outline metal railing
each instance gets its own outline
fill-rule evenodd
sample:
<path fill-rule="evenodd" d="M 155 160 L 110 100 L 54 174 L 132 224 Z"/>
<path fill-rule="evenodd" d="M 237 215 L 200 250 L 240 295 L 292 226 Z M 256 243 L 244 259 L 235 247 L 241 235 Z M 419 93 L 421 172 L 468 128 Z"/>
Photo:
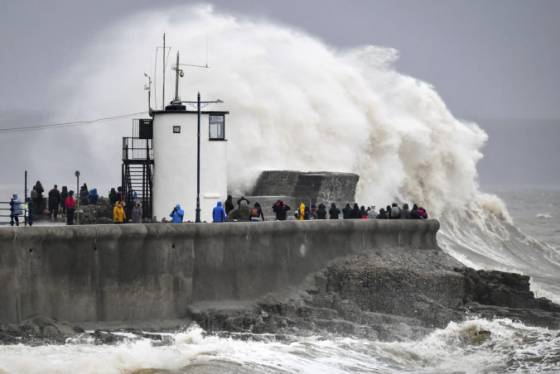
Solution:
<path fill-rule="evenodd" d="M 152 139 L 142 139 L 131 137 L 123 137 L 123 148 L 122 159 L 123 161 L 136 160 L 153 160 Z"/>
<path fill-rule="evenodd" d="M 12 208 L 9 202 L 0 201 L 0 225 L 6 225 L 11 224 L 13 215 L 12 214 Z M 22 224 L 26 227 L 29 223 L 29 214 L 28 207 L 27 203 L 20 203 L 20 207 L 19 209 L 21 213 L 17 215 L 20 226 Z"/>

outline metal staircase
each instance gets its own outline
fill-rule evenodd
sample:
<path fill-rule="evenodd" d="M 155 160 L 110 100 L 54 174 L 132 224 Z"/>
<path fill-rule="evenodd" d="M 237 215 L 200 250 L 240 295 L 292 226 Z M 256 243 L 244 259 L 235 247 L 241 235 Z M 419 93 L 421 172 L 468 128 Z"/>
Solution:
<path fill-rule="evenodd" d="M 143 219 L 148 220 L 152 218 L 152 189 L 153 183 L 152 179 L 154 163 L 152 145 L 152 139 L 143 139 L 136 137 L 123 137 L 122 176 L 122 185 L 126 208 L 127 216 L 129 216 L 135 201 L 139 201 L 142 205 L 143 213 Z"/>

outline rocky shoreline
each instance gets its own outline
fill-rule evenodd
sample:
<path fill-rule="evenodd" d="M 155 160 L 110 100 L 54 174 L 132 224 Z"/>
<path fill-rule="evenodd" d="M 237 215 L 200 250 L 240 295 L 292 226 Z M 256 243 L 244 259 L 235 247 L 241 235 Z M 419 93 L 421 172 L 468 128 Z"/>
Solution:
<path fill-rule="evenodd" d="M 302 288 L 282 295 L 272 294 L 250 303 L 207 302 L 191 305 L 189 316 L 207 331 L 226 331 L 243 333 L 306 334 L 327 334 L 331 333 L 383 340 L 404 340 L 420 338 L 436 328 L 443 328 L 451 321 L 461 321 L 474 316 L 485 318 L 508 318 L 530 325 L 560 329 L 560 306 L 544 298 L 536 298 L 530 290 L 529 277 L 523 275 L 493 271 L 476 270 L 465 267 L 441 250 L 406 250 L 397 249 L 388 253 L 351 256 L 334 261 L 326 268 L 309 276 Z"/>
<path fill-rule="evenodd" d="M 436 328 L 444 328 L 450 321 L 461 321 L 472 316 L 487 318 L 509 318 L 531 325 L 560 329 L 560 306 L 544 298 L 536 298 L 530 290 L 529 277 L 523 275 L 493 271 L 474 270 L 464 266 L 441 250 L 415 250 L 395 248 L 394 250 L 357 255 L 337 259 L 320 271 L 310 274 L 299 288 L 268 295 L 253 301 L 228 301 L 195 303 L 189 307 L 189 315 L 166 331 L 176 331 L 187 326 L 194 321 L 207 332 L 242 338 L 249 336 L 254 339 L 259 334 L 271 334 L 280 340 L 293 335 L 333 334 L 383 340 L 405 340 L 421 338 Z M 147 333 L 145 329 L 133 326 L 85 329 L 38 315 L 19 324 L 0 325 L 0 344 L 63 344 L 69 341 L 87 341 L 94 344 L 114 344 L 122 341 L 131 335 L 137 338 L 149 338 L 156 344 L 166 344 L 166 335 L 159 334 L 166 329 L 154 325 L 152 330 L 160 333 Z M 492 332 L 472 332 L 478 337 Z"/>

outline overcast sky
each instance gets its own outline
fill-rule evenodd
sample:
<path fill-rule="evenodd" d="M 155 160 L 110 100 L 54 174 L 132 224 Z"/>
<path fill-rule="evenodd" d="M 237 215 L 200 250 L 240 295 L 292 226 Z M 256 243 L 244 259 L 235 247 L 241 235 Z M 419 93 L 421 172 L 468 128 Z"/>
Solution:
<path fill-rule="evenodd" d="M 461 118 L 478 120 L 481 125 L 500 136 L 507 136 L 507 132 L 494 132 L 493 127 L 508 126 L 508 121 L 492 121 L 496 119 L 519 119 L 527 125 L 533 119 L 548 119 L 548 126 L 560 120 L 560 1 L 552 0 L 322 0 L 315 1 L 291 0 L 274 1 L 259 0 L 210 0 L 218 12 L 230 12 L 249 17 L 263 17 L 302 29 L 337 47 L 349 47 L 366 44 L 388 46 L 400 50 L 398 69 L 402 72 L 432 83 L 455 115 Z M 160 0 L 0 0 L 0 127 L 9 127 L 20 119 L 27 126 L 30 117 L 20 116 L 22 111 L 35 110 L 34 117 L 39 118 L 48 111 L 45 88 L 53 84 L 52 80 L 77 60 L 80 50 L 101 30 L 134 12 L 179 4 L 202 3 L 198 1 Z M 555 166 L 560 158 L 555 139 L 560 133 L 557 126 L 534 141 L 545 155 L 536 156 L 523 147 L 524 137 L 503 141 L 507 148 L 489 149 L 507 160 L 507 153 L 516 148 L 537 164 L 543 159 L 543 169 L 548 170 L 549 184 L 560 184 L 560 169 Z M 503 166 L 495 158 L 482 162 L 482 181 L 495 174 Z M 544 177 L 525 166 L 524 171 L 512 170 L 510 177 L 527 181 Z M 10 123 L 2 122 L 2 118 L 10 118 Z"/>
<path fill-rule="evenodd" d="M 560 34 L 560 1 L 552 0 L 421 0 L 313 1 L 219 0 L 212 2 L 218 11 L 224 10 L 246 15 L 262 16 L 306 30 L 333 45 L 342 47 L 371 44 L 394 47 L 402 53 L 398 67 L 401 71 L 433 83 L 453 112 L 460 117 L 491 118 L 560 118 L 560 49 L 558 41 Z M 41 110 L 44 88 L 56 74 L 75 61 L 81 46 L 85 44 L 99 31 L 135 11 L 196 2 L 172 0 L 101 0 L 91 1 L 69 0 L 2 0 L 0 7 L 0 42 L 2 46 L 0 57 L 0 110 L 29 108 L 31 102 Z"/>

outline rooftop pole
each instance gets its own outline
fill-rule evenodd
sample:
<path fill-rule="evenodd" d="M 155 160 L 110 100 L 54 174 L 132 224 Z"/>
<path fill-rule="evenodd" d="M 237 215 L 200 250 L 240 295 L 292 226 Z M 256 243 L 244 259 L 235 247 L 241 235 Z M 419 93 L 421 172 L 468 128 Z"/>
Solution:
<path fill-rule="evenodd" d="M 175 92 L 175 97 L 174 102 L 176 103 L 180 103 L 179 92 L 179 79 L 181 71 L 181 70 L 179 67 L 179 51 L 177 51 L 176 63 L 176 67 L 175 69 L 176 73 Z"/>
<path fill-rule="evenodd" d="M 163 37 L 163 74 L 162 78 L 163 82 L 162 95 L 162 109 L 165 109 L 165 80 L 166 60 L 166 35 L 164 32 Z M 157 87 L 156 89 L 156 94 L 157 92 Z"/>

